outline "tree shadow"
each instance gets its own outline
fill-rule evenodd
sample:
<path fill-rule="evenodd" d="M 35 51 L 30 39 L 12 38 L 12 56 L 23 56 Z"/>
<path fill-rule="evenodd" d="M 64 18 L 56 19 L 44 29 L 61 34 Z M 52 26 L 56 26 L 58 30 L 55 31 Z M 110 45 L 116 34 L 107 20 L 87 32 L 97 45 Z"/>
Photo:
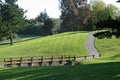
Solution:
<path fill-rule="evenodd" d="M 7 45 L 11 43 L 9 43 L 1 43 L 0 45 Z"/>
<path fill-rule="evenodd" d="M 64 35 L 64 33 L 59 35 L 62 36 L 66 36 L 75 34 L 82 33 L 88 33 L 88 31 L 74 31 L 66 34 L 66 31 Z"/>
<path fill-rule="evenodd" d="M 42 36 L 38 37 L 35 37 L 23 40 L 19 40 L 14 42 L 15 43 L 23 42 L 32 40 L 44 37 Z M 0 45 L 9 45 L 11 43 L 7 42 L 3 42 L 5 43 L 0 43 Z"/>
<path fill-rule="evenodd" d="M 114 59 L 112 60 L 116 59 L 120 59 L 120 54 L 118 54 L 114 56 L 110 59 Z"/>
<path fill-rule="evenodd" d="M 64 66 L 60 67 L 62 66 L 52 67 L 29 67 L 19 68 L 15 68 L 0 70 L 0 75 L 1 73 L 0 78 L 1 80 L 5 80 L 9 79 L 10 80 L 14 79 L 19 80 L 120 80 L 120 62 L 115 62 L 113 63 L 94 64 L 81 65 L 73 66 Z"/>

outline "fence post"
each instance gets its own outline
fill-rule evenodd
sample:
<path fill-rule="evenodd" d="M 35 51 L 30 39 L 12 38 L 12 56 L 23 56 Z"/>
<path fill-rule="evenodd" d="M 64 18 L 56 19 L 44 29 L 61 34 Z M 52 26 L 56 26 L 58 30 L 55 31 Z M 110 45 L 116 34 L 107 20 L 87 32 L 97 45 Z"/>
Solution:
<path fill-rule="evenodd" d="M 31 66 L 33 66 L 33 57 L 31 57 Z"/>
<path fill-rule="evenodd" d="M 44 62 L 43 61 L 43 55 L 41 58 L 41 64 L 43 67 Z"/>
<path fill-rule="evenodd" d="M 53 55 L 51 58 L 51 65 L 53 62 Z"/>
<path fill-rule="evenodd" d="M 4 59 L 4 66 L 6 66 L 6 59 Z"/>
<path fill-rule="evenodd" d="M 87 56 L 85 56 L 85 61 L 87 58 Z"/>
<path fill-rule="evenodd" d="M 51 60 L 49 61 L 51 66 L 53 63 L 53 56 L 51 56 Z"/>
<path fill-rule="evenodd" d="M 22 68 L 23 61 L 22 63 L 23 59 L 21 56 L 20 61 L 20 65 Z"/>
<path fill-rule="evenodd" d="M 71 57 L 70 55 L 69 58 L 69 62 L 71 58 Z"/>
<path fill-rule="evenodd" d="M 74 62 L 76 60 L 76 56 L 74 54 Z"/>
<path fill-rule="evenodd" d="M 10 64 L 12 67 L 13 61 L 12 63 L 12 58 L 10 58 Z"/>
<path fill-rule="evenodd" d="M 63 55 L 61 55 L 61 65 L 63 62 Z"/>

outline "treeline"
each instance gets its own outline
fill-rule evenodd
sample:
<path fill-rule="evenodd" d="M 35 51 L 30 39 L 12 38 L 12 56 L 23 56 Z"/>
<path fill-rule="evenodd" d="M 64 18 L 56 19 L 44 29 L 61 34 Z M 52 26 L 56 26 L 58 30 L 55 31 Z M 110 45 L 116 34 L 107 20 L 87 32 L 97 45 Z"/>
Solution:
<path fill-rule="evenodd" d="M 50 35 L 54 34 L 54 33 L 59 31 L 60 21 L 60 19 L 55 19 L 49 18 L 49 17 L 46 12 L 45 10 L 44 12 L 40 12 L 40 14 L 34 19 L 26 20 L 26 25 L 23 29 L 18 32 L 20 34 L 35 35 L 42 35 L 40 36 Z"/>
<path fill-rule="evenodd" d="M 56 22 L 58 24 L 60 22 L 59 20 L 60 19 L 55 19 L 57 20 L 53 19 L 49 18 L 49 17 L 46 12 L 47 11 L 42 12 L 34 19 L 26 19 L 26 17 L 24 15 L 27 11 L 24 10 L 18 6 L 17 1 L 18 0 L 4 0 L 6 1 L 0 0 L 0 41 L 7 39 L 11 40 L 10 41 L 11 46 L 13 43 L 13 39 L 14 39 L 16 34 L 33 35 L 38 35 L 42 36 L 51 35 L 55 32 L 59 30 L 56 30 L 60 28 L 56 28 L 60 26 L 56 26 Z M 58 23 L 57 21 L 58 21 L 59 21 Z"/>
<path fill-rule="evenodd" d="M 109 5 L 105 4 L 102 0 L 90 0 L 90 3 L 87 2 L 87 0 L 59 0 L 60 4 L 61 16 L 62 21 L 60 29 L 61 32 L 68 31 L 73 31 L 88 30 L 88 31 L 92 30 L 96 30 L 98 29 L 98 25 L 96 25 L 98 22 L 107 20 L 110 16 L 113 20 L 114 19 L 120 18 L 120 9 L 115 6 L 111 4 L 107 4 Z"/>
<path fill-rule="evenodd" d="M 50 18 L 49 17 L 46 12 L 47 11 L 42 12 L 38 15 L 39 16 L 34 19 L 26 20 L 26 25 L 23 29 L 18 32 L 20 34 L 34 35 L 39 35 L 43 36 L 47 35 L 51 35 L 55 32 L 53 32 L 53 27 L 54 29 L 56 25 L 56 21 Z"/>
<path fill-rule="evenodd" d="M 115 31 L 117 35 L 120 34 L 119 22 L 120 22 L 119 17 L 120 19 L 120 9 L 111 4 L 106 5 L 102 0 L 91 0 L 89 4 L 88 4 L 87 0 L 59 0 L 61 13 L 60 19 L 54 19 L 50 18 L 45 10 L 39 14 L 36 18 L 32 19 L 25 19 L 27 18 L 23 15 L 27 12 L 20 8 L 16 2 L 18 1 L 16 0 L 6 0 L 4 1 L 0 0 L 0 40 L 9 39 L 12 46 L 13 42 L 13 39 L 16 33 L 17 34 L 21 34 L 34 35 L 38 35 L 43 36 L 50 35 L 61 32 L 71 31 L 75 31 L 88 30 L 88 31 L 100 29 L 109 29 L 111 33 L 112 32 L 114 32 L 115 35 Z M 113 20 L 111 21 L 117 23 L 117 25 L 111 24 L 109 20 L 110 17 Z M 108 22 L 104 25 L 100 25 L 104 23 L 102 22 Z M 114 25 L 115 26 L 110 26 L 110 25 Z"/>
<path fill-rule="evenodd" d="M 117 38 L 120 38 L 120 18 L 116 19 L 112 19 L 110 16 L 107 20 L 102 21 L 102 20 L 97 23 L 96 26 L 100 29 L 105 29 L 105 31 L 98 31 L 98 32 L 94 34 L 94 36 L 100 39 L 103 38 L 112 38 L 112 34 L 113 35 Z"/>

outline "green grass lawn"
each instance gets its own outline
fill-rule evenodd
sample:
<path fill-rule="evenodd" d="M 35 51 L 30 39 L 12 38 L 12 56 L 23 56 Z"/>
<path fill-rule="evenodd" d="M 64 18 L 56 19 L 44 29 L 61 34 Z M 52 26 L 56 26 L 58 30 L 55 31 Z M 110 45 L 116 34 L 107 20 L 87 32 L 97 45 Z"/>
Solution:
<path fill-rule="evenodd" d="M 92 59 L 84 61 L 84 64 L 88 64 L 99 63 L 114 62 L 120 62 L 120 39 L 118 39 L 114 37 L 111 39 L 96 39 L 95 43 L 96 47 L 102 56 L 101 58 L 96 59 Z"/>
<path fill-rule="evenodd" d="M 109 63 L 95 64 L 91 64 L 81 65 L 83 64 L 76 66 L 71 66 L 55 67 L 33 67 L 17 68 L 10 68 L 12 69 L 5 68 L 1 68 L 0 71 L 0 79 L 3 80 L 120 80 L 120 61 L 119 63 L 115 62 L 116 63 Z"/>
<path fill-rule="evenodd" d="M 84 46 L 84 44 L 88 35 L 88 33 L 86 32 L 66 32 L 68 33 L 64 33 L 51 36 L 36 38 L 35 40 L 34 38 L 30 40 L 29 39 L 27 40 L 19 41 L 13 44 L 15 45 L 11 46 L 8 44 L 4 44 L 6 45 L 2 44 L 0 46 L 0 58 L 4 58 L 17 57 L 23 57 L 40 56 L 49 56 L 54 55 L 52 56 L 56 55 L 54 56 L 60 55 L 58 56 L 63 55 L 81 55 L 79 56 L 87 55 L 88 52 L 87 51 Z"/>
<path fill-rule="evenodd" d="M 83 61 L 82 61 L 80 65 L 73 66 L 69 66 L 49 67 L 31 67 L 15 68 L 11 68 L 1 67 L 0 70 L 0 79 L 3 80 L 120 80 L 120 39 L 113 38 L 111 39 L 96 39 L 96 44 L 95 44 L 97 48 L 102 55 L 102 57 L 100 58 L 94 59 L 90 59 Z M 60 39 L 60 37 L 65 40 L 67 36 L 67 38 L 72 39 L 68 37 L 72 36 L 71 37 L 76 36 L 76 38 L 74 37 L 74 39 L 76 39 L 79 37 L 77 35 L 81 36 L 82 35 L 83 39 L 86 35 L 87 37 L 87 33 L 77 33 L 77 34 L 73 32 L 74 33 L 65 33 L 57 35 L 45 37 L 40 39 L 35 39 L 36 41 L 40 40 L 41 41 L 45 39 L 47 43 L 47 39 L 50 38 L 49 40 L 50 42 L 50 39 L 57 40 L 57 38 Z M 22 45 L 23 45 L 23 43 L 24 42 L 20 42 L 21 44 L 17 43 L 13 46 L 17 46 L 17 44 Z M 65 43 L 63 44 L 67 44 L 67 45 L 69 44 Z M 33 41 L 32 39 L 30 42 Z M 70 41 L 65 41 L 68 42 Z M 73 42 L 75 43 L 74 40 Z M 62 43 L 61 45 L 63 45 Z M 68 54 L 67 52 L 66 54 Z M 50 46 L 50 43 L 49 44 Z"/>
<path fill-rule="evenodd" d="M 112 59 L 117 60 L 118 59 L 119 61 L 120 57 L 120 39 L 118 39 L 114 37 L 111 39 L 97 39 L 96 42 L 96 46 L 100 52 L 103 56 L 103 58 L 108 59 Z"/>
<path fill-rule="evenodd" d="M 117 60 L 115 61 L 120 60 L 120 39 L 118 39 L 114 37 L 111 39 L 96 39 L 96 46 L 101 54 L 102 54 L 102 60 Z"/>

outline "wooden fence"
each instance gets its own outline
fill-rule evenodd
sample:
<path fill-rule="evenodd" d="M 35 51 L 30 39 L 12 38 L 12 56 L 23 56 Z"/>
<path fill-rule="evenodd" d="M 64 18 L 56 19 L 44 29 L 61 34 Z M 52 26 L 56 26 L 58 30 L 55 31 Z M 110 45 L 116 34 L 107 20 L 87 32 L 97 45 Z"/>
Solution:
<path fill-rule="evenodd" d="M 42 57 L 44 56 L 40 57 L 28 57 L 14 58 L 10 58 L 2 59 L 0 60 L 0 64 L 1 66 L 14 67 L 18 67 L 33 66 L 55 66 L 70 65 L 75 65 L 76 60 L 85 60 L 89 58 L 94 58 L 97 56 L 93 55 L 88 55 L 90 56 L 63 56 L 53 57 L 55 56 L 47 57 Z"/>

